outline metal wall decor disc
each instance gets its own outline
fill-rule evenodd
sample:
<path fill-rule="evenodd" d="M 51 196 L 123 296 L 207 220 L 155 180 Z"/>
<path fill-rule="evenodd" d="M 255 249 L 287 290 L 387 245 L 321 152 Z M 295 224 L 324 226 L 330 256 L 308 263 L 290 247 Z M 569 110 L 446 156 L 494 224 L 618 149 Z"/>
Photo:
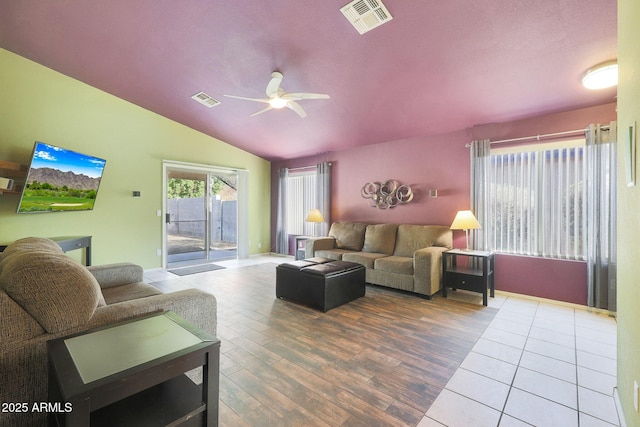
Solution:
<path fill-rule="evenodd" d="M 391 195 L 396 191 L 398 182 L 394 180 L 388 180 L 382 184 L 380 188 L 380 193 L 385 196 L 390 195 Z"/>
<path fill-rule="evenodd" d="M 371 198 L 377 193 L 379 188 L 379 184 L 374 182 L 366 182 L 361 189 L 361 196 L 364 198 Z"/>
<path fill-rule="evenodd" d="M 412 189 L 407 185 L 405 184 L 398 187 L 396 195 L 398 199 L 401 203 L 406 203 L 410 202 L 413 198 L 413 194 Z"/>

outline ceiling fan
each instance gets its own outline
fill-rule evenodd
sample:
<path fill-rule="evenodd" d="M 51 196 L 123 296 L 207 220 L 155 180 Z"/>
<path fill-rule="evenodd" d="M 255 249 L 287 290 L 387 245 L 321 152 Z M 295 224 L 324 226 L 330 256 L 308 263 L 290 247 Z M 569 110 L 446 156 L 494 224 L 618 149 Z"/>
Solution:
<path fill-rule="evenodd" d="M 254 116 L 272 109 L 280 109 L 286 107 L 294 111 L 302 118 L 306 117 L 306 112 L 296 101 L 311 99 L 328 99 L 331 97 L 327 94 L 305 93 L 287 93 L 280 85 L 284 76 L 280 72 L 274 71 L 271 75 L 271 79 L 267 86 L 266 91 L 267 98 L 252 98 L 229 95 L 223 95 L 227 97 L 246 100 L 259 102 L 268 104 L 267 107 L 251 115 Z"/>

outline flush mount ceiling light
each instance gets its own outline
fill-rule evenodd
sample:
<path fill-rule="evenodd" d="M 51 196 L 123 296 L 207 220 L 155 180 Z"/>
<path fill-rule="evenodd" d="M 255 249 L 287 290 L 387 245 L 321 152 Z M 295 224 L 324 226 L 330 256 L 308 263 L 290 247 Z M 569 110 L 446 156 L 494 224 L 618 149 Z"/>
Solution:
<path fill-rule="evenodd" d="M 588 70 L 582 80 L 583 86 L 588 89 L 603 89 L 617 85 L 618 79 L 618 66 L 616 60 L 612 60 L 597 65 Z"/>

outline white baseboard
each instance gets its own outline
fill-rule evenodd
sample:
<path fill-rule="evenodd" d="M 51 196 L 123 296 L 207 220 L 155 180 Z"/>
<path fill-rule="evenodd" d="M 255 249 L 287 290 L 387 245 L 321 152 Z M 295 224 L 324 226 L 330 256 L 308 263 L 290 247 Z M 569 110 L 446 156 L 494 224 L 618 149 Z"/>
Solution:
<path fill-rule="evenodd" d="M 616 313 L 603 309 L 593 307 L 589 307 L 584 305 L 549 299 L 545 298 L 510 292 L 507 291 L 495 290 L 495 293 L 500 295 L 517 297 L 518 298 L 531 300 L 570 308 L 577 309 L 593 313 L 605 315 L 611 317 L 616 318 Z"/>
<path fill-rule="evenodd" d="M 627 425 L 624 416 L 617 387 L 614 387 L 614 391 L 613 395 L 617 413 L 620 425 L 620 427 L 627 427 Z"/>

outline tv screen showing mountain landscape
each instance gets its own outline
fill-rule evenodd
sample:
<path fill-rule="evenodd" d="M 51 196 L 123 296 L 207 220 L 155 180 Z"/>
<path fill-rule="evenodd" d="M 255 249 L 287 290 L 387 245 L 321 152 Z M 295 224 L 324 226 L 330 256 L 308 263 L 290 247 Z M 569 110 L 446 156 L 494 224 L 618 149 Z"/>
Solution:
<path fill-rule="evenodd" d="M 102 159 L 51 145 L 36 141 L 30 167 L 18 209 L 18 213 L 55 212 L 64 211 L 80 211 L 93 209 L 106 161 Z"/>

